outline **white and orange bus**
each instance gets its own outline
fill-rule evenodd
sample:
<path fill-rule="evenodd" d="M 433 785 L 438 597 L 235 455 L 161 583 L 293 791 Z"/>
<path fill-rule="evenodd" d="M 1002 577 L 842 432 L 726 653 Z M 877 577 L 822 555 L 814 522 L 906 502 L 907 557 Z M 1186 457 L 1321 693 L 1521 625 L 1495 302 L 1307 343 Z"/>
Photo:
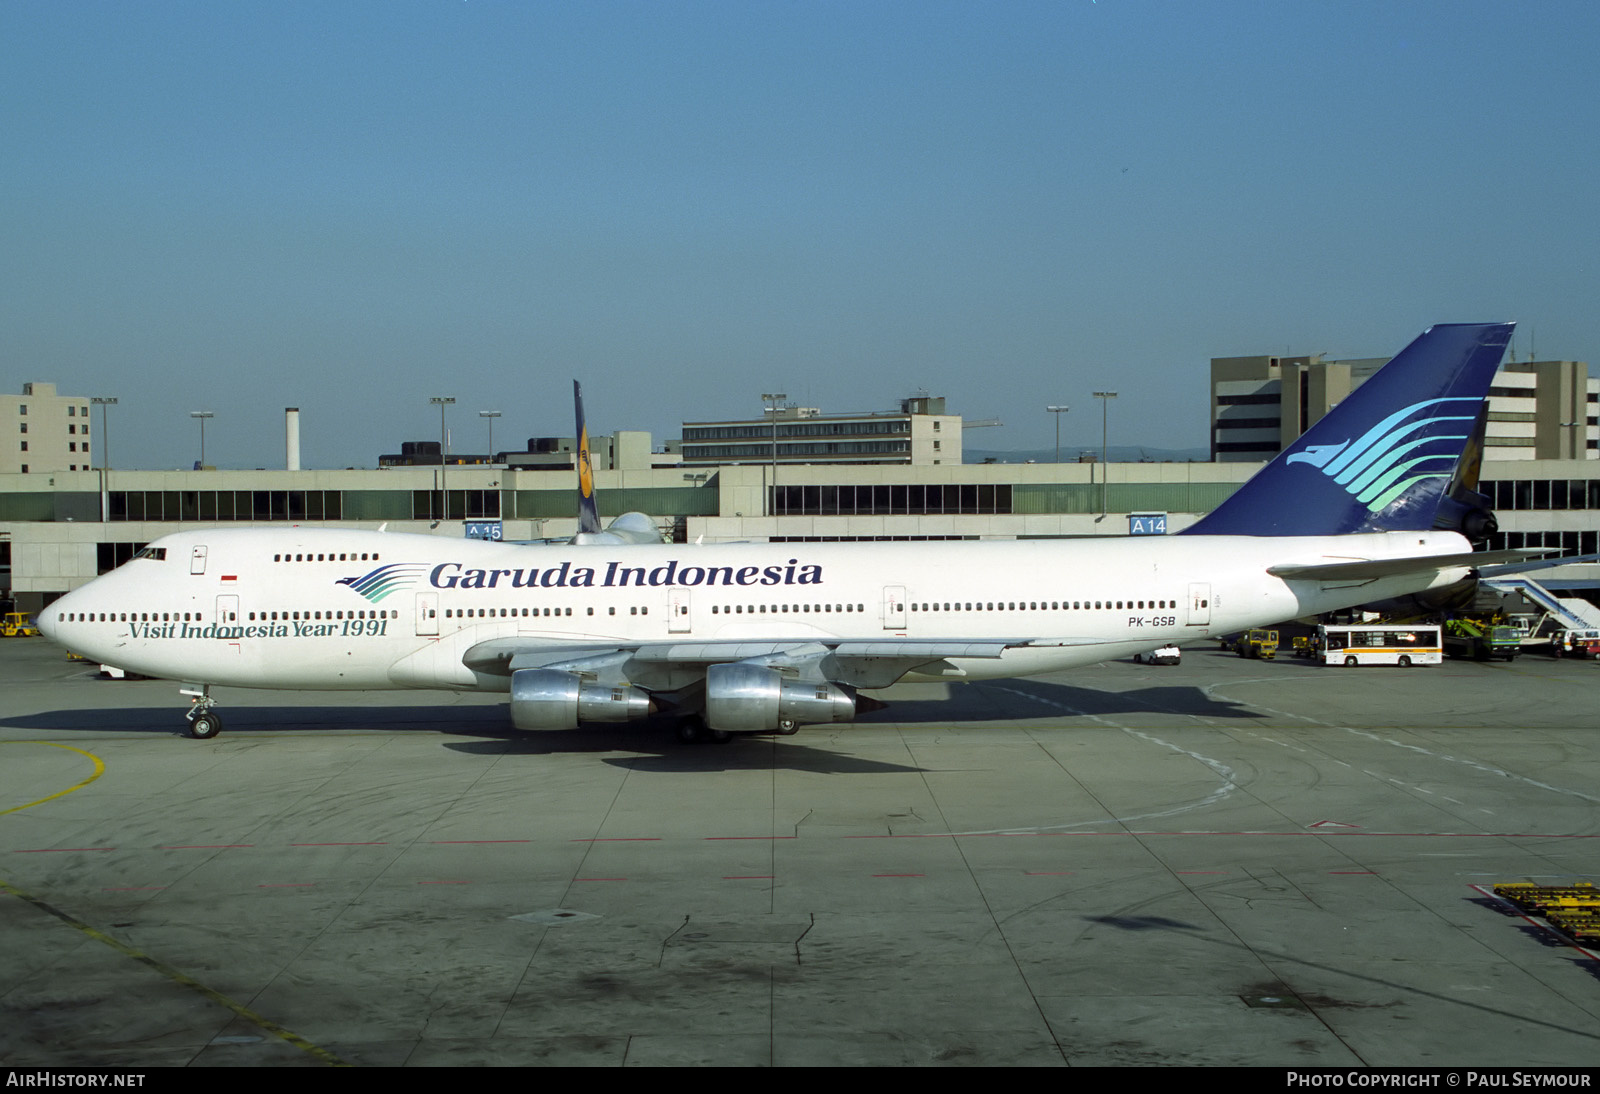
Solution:
<path fill-rule="evenodd" d="M 1351 625 L 1322 625 L 1317 630 L 1317 651 L 1323 664 L 1353 667 L 1368 665 L 1385 665 L 1403 667 L 1441 664 L 1443 659 L 1441 628 L 1437 625 L 1406 625 L 1371 623 Z"/>

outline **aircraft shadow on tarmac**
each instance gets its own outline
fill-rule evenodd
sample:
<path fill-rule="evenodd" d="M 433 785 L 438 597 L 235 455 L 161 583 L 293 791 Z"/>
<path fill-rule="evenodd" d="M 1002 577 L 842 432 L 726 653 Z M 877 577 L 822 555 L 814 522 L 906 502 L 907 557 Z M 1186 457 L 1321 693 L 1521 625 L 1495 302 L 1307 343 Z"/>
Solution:
<path fill-rule="evenodd" d="M 852 733 L 852 726 L 804 727 L 793 737 L 738 737 L 724 745 L 685 746 L 677 741 L 672 720 L 664 718 L 623 726 L 603 726 L 548 733 L 522 733 L 509 726 L 504 703 L 469 705 L 445 702 L 407 705 L 235 705 L 221 707 L 225 724 L 221 740 L 237 735 L 351 731 L 395 733 L 434 733 L 451 739 L 444 746 L 458 752 L 487 755 L 532 755 L 630 752 L 632 756 L 605 756 L 603 761 L 637 770 L 690 771 L 780 767 L 831 773 L 912 771 L 916 766 L 854 757 L 827 745 L 838 735 Z M 855 726 L 960 724 L 971 729 L 1006 728 L 1020 721 L 1051 718 L 1068 723 L 1059 729 L 1104 729 L 1099 721 L 1080 719 L 1141 713 L 1214 719 L 1248 719 L 1262 716 L 1239 703 L 1214 698 L 1192 686 L 1154 687 L 1118 692 L 1066 686 L 1037 680 L 1015 680 L 948 688 L 948 699 L 894 698 L 886 709 L 865 714 Z M 53 710 L 0 719 L 0 727 L 39 731 L 183 735 L 187 732 L 180 707 L 138 707 Z"/>
<path fill-rule="evenodd" d="M 1327 668 L 1320 660 L 1307 657 L 1299 657 L 1290 652 L 1286 643 L 1279 648 L 1278 655 L 1270 660 L 1270 665 L 1261 662 L 1260 667 L 1264 670 L 1274 671 L 1278 668 L 1321 671 Z M 1185 649 L 1184 654 L 1185 662 L 1192 663 L 1200 658 L 1225 658 L 1233 661 L 1248 660 L 1231 651 L 1214 649 L 1206 650 L 1191 650 Z"/>
<path fill-rule="evenodd" d="M 1243 704 L 1210 696 L 1193 686 L 1155 687 L 1118 692 L 1066 686 L 1034 680 L 988 682 L 949 689 L 949 699 L 892 698 L 887 708 L 865 714 L 853 724 L 865 727 L 888 724 L 1007 724 L 1039 718 L 1069 719 L 1138 713 L 1214 719 L 1256 719 L 1264 716 Z M 595 751 L 604 746 L 579 742 L 591 737 L 606 740 L 658 732 L 671 721 L 665 718 L 623 727 L 599 727 L 549 733 L 522 733 L 509 726 L 505 704 L 464 705 L 442 702 L 437 704 L 309 705 L 226 705 L 219 707 L 227 734 L 353 730 L 389 732 L 434 732 L 507 740 L 554 741 L 572 737 L 576 751 Z M 106 707 L 54 710 L 0 718 L 0 728 L 96 732 L 186 733 L 181 706 L 165 707 Z M 538 751 L 566 751 L 547 747 Z"/>
<path fill-rule="evenodd" d="M 1239 702 L 1212 696 L 1195 686 L 1154 686 L 1125 691 L 1114 691 L 1064 685 L 1040 680 L 1023 679 L 986 682 L 951 689 L 950 699 L 929 701 L 892 701 L 888 710 L 864 716 L 862 722 L 883 721 L 906 723 L 1013 721 L 1023 719 L 1149 714 L 1216 719 L 1259 719 L 1266 716 Z"/>
<path fill-rule="evenodd" d="M 804 728 L 798 736 L 736 738 L 725 745 L 683 745 L 677 740 L 672 722 L 665 719 L 617 727 L 602 726 L 550 733 L 524 733 L 509 726 L 503 705 L 457 706 L 444 704 L 409 706 L 234 706 L 226 708 L 225 727 L 217 742 L 282 734 L 355 732 L 424 733 L 446 738 L 443 746 L 459 753 L 489 757 L 595 753 L 603 762 L 640 771 L 695 772 L 740 769 L 770 769 L 775 762 L 787 769 L 832 773 L 912 772 L 917 766 L 864 759 L 807 744 Z M 183 737 L 187 734 L 180 710 L 147 708 L 66 709 L 0 719 L 0 727 L 28 730 Z M 850 732 L 847 726 L 834 730 L 817 727 L 831 739 L 836 732 Z"/>
<path fill-rule="evenodd" d="M 501 707 L 467 707 L 443 705 L 328 706 L 221 706 L 224 722 L 223 735 L 352 730 L 395 732 L 468 732 L 489 736 L 512 733 Z M 66 709 L 0 718 L 0 727 L 36 730 L 78 731 L 98 733 L 167 733 L 174 736 L 188 735 L 182 707 L 158 707 Z"/>

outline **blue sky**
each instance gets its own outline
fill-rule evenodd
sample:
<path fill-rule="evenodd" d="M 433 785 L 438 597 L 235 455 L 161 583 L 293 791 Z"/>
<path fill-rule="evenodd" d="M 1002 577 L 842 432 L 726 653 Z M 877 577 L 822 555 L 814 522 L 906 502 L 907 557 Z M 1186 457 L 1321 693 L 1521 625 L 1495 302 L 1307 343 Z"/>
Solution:
<path fill-rule="evenodd" d="M 917 388 L 947 396 L 952 411 L 1006 422 L 968 438 L 982 448 L 1051 448 L 1055 433 L 1044 403 L 1071 403 L 1063 444 L 1099 446 L 1094 389 L 1117 388 L 1112 443 L 1205 446 L 1207 358 L 1252 353 L 1392 354 L 1431 322 L 1519 319 L 1518 352 L 1600 362 L 1596 192 L 1600 136 L 1591 65 L 1600 48 L 1600 4 L 1568 2 L 892 2 L 104 2 L 0 0 L 0 387 L 46 379 L 68 393 L 115 395 L 112 456 L 119 466 L 183 466 L 198 454 L 194 409 L 213 409 L 207 456 L 220 466 L 282 466 L 282 407 L 299 405 L 307 466 L 369 466 L 404 439 L 437 437 L 432 395 L 453 395 L 454 448 L 483 450 L 482 410 L 500 410 L 495 447 L 571 430 L 570 379 L 583 380 L 592 432 L 634 427 L 672 438 L 682 421 L 756 415 L 763 390 L 833 410 L 884 409 Z"/>

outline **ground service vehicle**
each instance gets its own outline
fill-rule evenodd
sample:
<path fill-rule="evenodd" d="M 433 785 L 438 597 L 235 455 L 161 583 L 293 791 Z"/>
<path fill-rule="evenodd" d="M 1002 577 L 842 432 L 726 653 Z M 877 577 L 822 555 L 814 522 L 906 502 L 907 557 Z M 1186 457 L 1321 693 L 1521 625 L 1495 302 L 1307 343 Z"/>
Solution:
<path fill-rule="evenodd" d="M 1259 659 L 1274 659 L 1279 645 L 1279 632 L 1273 629 L 1255 628 L 1241 635 L 1234 645 L 1234 649 L 1238 656 Z"/>
<path fill-rule="evenodd" d="M 1600 630 L 1589 629 L 1585 630 L 1566 629 L 1552 635 L 1550 641 L 1550 651 L 1554 657 L 1600 658 Z"/>
<path fill-rule="evenodd" d="M 1388 665 L 1401 667 L 1441 664 L 1443 659 L 1441 628 L 1436 625 L 1405 625 L 1373 623 L 1352 625 L 1323 625 L 1318 628 L 1317 639 L 1323 663 L 1353 667 L 1368 665 Z"/>
<path fill-rule="evenodd" d="M 0 637 L 35 637 L 40 633 L 27 613 L 12 612 L 6 614 L 0 622 Z"/>
<path fill-rule="evenodd" d="M 1168 644 L 1154 650 L 1135 653 L 1132 659 L 1137 663 L 1152 665 L 1175 665 L 1180 663 L 1181 653 L 1179 646 Z"/>
<path fill-rule="evenodd" d="M 1460 658 L 1471 657 L 1477 660 L 1500 659 L 1510 661 L 1521 653 L 1521 639 L 1515 628 L 1509 625 L 1489 623 L 1467 618 L 1450 619 L 1444 624 L 1443 641 L 1445 652 L 1451 656 Z"/>

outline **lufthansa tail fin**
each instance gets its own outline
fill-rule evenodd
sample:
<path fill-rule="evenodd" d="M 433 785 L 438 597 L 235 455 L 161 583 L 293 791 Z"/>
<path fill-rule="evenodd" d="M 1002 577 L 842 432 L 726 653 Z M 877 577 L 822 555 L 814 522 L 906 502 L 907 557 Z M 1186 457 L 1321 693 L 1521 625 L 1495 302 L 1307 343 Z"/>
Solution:
<path fill-rule="evenodd" d="M 578 534 L 601 532 L 601 527 L 594 492 L 594 477 L 580 384 L 573 380 L 576 422 L 579 521 Z"/>
<path fill-rule="evenodd" d="M 594 474 L 580 384 L 573 380 L 576 415 L 579 525 L 577 532 L 569 542 L 575 545 L 657 544 L 663 541 L 661 533 L 648 515 L 635 512 L 624 513 L 615 518 L 609 526 L 602 531 L 594 487 Z"/>
<path fill-rule="evenodd" d="M 1489 386 L 1510 339 L 1514 323 L 1440 324 L 1428 329 L 1217 508 L 1182 534 L 1272 536 L 1304 536 L 1433 529 L 1448 488 L 1461 487 L 1456 468 L 1477 430 Z"/>

